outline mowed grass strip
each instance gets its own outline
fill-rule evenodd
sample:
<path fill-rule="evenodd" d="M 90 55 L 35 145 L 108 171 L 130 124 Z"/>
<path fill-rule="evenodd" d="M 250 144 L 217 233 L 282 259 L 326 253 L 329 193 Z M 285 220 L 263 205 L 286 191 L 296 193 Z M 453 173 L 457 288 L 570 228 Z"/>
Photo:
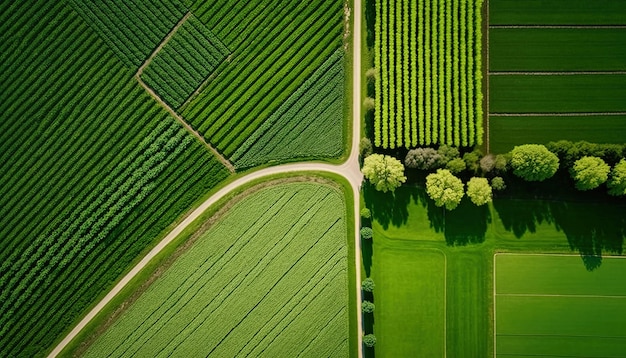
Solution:
<path fill-rule="evenodd" d="M 490 0 L 489 5 L 489 19 L 490 25 L 579 25 L 583 24 L 596 25 L 626 25 L 626 2 L 611 0 L 573 0 L 567 1 L 567 6 L 560 0 L 525 1 L 513 0 Z"/>
<path fill-rule="evenodd" d="M 379 250 L 375 248 L 374 269 L 376 286 L 375 293 L 375 330 L 377 338 L 376 354 L 385 357 L 443 357 L 445 353 L 446 335 L 445 269 L 446 262 L 444 253 L 437 250 L 410 250 L 387 248 Z"/>
<path fill-rule="evenodd" d="M 584 75 L 550 76 L 508 75 L 490 76 L 490 113 L 556 113 L 621 112 L 626 111 L 626 75 Z"/>
<path fill-rule="evenodd" d="M 502 153 L 509 151 L 516 145 L 531 143 L 545 144 L 551 141 L 566 140 L 577 141 L 584 140 L 597 143 L 623 143 L 626 137 L 626 116 L 621 115 L 599 116 L 549 116 L 515 117 L 490 116 L 490 147 L 493 152 Z"/>
<path fill-rule="evenodd" d="M 87 356 L 246 356 L 295 356 L 302 354 L 309 356 L 349 356 L 349 332 L 346 221 L 345 201 L 342 193 L 332 186 L 309 183 L 292 183 L 263 189 L 248 196 L 232 207 L 219 222 L 205 232 L 188 252 L 183 254 L 87 352 Z"/>
<path fill-rule="evenodd" d="M 618 283 L 626 270 L 626 260 L 618 258 L 604 258 L 602 266 L 590 272 L 581 265 L 579 256 L 531 255 L 495 255 L 496 295 L 495 299 L 496 321 L 496 355 L 596 357 L 603 356 L 620 356 L 626 347 L 626 328 L 623 324 L 623 318 L 626 313 L 626 297 L 623 286 Z"/>
<path fill-rule="evenodd" d="M 489 71 L 520 71 L 524 72 L 537 71 L 617 71 L 626 70 L 626 28 L 608 28 L 603 29 L 593 28 L 557 29 L 535 28 L 494 28 L 489 31 L 490 50 Z"/>

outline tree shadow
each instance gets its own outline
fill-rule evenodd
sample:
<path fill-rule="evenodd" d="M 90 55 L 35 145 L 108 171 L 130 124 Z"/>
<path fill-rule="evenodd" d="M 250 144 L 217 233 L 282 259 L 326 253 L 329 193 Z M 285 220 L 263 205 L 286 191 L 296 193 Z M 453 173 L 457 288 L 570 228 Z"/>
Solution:
<path fill-rule="evenodd" d="M 375 39 L 375 27 L 376 9 L 375 4 L 376 4 L 375 0 L 366 0 L 365 5 L 365 14 L 367 33 L 366 42 L 368 47 L 373 48 Z M 355 28 L 359 28 L 356 25 Z"/>
<path fill-rule="evenodd" d="M 366 277 L 370 277 L 371 273 L 372 260 L 373 252 L 373 244 L 372 239 L 361 239 L 361 252 L 363 265 L 366 273 Z"/>
<path fill-rule="evenodd" d="M 554 221 L 551 215 L 549 206 L 546 201 L 536 200 L 514 200 L 510 199 L 504 200 L 495 199 L 493 205 L 499 216 L 506 230 L 513 233 L 517 238 L 521 238 L 526 232 L 535 233 L 538 224 L 542 224 L 544 222 L 553 223 Z"/>
<path fill-rule="evenodd" d="M 443 212 L 444 234 L 447 245 L 452 246 L 465 246 L 471 244 L 479 244 L 485 241 L 486 232 L 491 221 L 491 215 L 487 205 L 479 206 L 475 205 L 465 196 L 458 207 L 451 211 Z M 437 208 L 441 211 L 444 208 Z"/>
<path fill-rule="evenodd" d="M 363 187 L 363 192 L 366 205 L 371 211 L 373 218 L 386 230 L 390 224 L 397 226 L 401 226 L 407 223 L 408 215 L 408 206 L 412 200 L 417 200 L 416 192 L 413 187 L 403 186 L 397 189 L 393 192 L 384 193 L 376 190 L 369 182 L 364 182 Z"/>

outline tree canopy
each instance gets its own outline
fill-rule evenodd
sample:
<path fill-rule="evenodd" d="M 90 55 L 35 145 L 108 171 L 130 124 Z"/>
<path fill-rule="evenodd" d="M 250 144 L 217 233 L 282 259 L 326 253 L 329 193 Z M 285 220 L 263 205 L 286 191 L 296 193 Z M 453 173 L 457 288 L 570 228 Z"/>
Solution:
<path fill-rule="evenodd" d="M 366 279 L 362 281 L 362 290 L 366 292 L 373 292 L 373 291 L 375 287 L 374 281 L 370 278 L 366 278 Z"/>
<path fill-rule="evenodd" d="M 363 342 L 365 346 L 370 347 L 370 348 L 375 346 L 376 342 L 376 338 L 374 334 L 368 334 L 363 337 Z"/>
<path fill-rule="evenodd" d="M 390 156 L 379 154 L 373 154 L 365 158 L 362 170 L 365 177 L 374 185 L 376 190 L 384 192 L 393 191 L 403 183 L 406 181 L 406 176 L 404 176 L 404 167 L 400 161 Z"/>
<path fill-rule="evenodd" d="M 414 148 L 416 149 L 409 150 L 405 158 L 405 165 L 410 168 L 414 168 L 422 170 L 428 170 L 436 168 L 442 165 L 442 157 L 435 149 L 431 148 Z"/>
<path fill-rule="evenodd" d="M 364 227 L 360 229 L 360 235 L 362 239 L 372 239 L 373 235 L 373 231 L 372 228 L 368 227 Z"/>
<path fill-rule="evenodd" d="M 555 174 L 559 167 L 559 160 L 557 156 L 542 145 L 532 144 L 515 146 L 511 153 L 511 165 L 514 171 L 512 172 L 517 176 L 528 181 L 542 181 L 551 177 Z"/>
<path fill-rule="evenodd" d="M 611 172 L 610 177 L 607 183 L 607 187 L 609 188 L 608 194 L 615 196 L 621 196 L 626 195 L 626 160 L 622 159 L 614 166 Z"/>
<path fill-rule="evenodd" d="M 492 201 L 492 189 L 488 182 L 489 181 L 485 178 L 472 177 L 467 184 L 467 194 L 470 199 L 475 205 L 480 206 L 488 203 Z"/>
<path fill-rule="evenodd" d="M 375 304 L 367 300 L 362 302 L 362 312 L 365 313 L 373 313 L 375 309 Z"/>
<path fill-rule="evenodd" d="M 435 201 L 435 205 L 439 207 L 445 206 L 446 210 L 452 210 L 457 207 L 464 195 L 464 185 L 460 179 L 456 177 L 447 169 L 438 169 L 436 173 L 429 174 L 426 178 L 426 190 L 429 197 Z"/>
<path fill-rule="evenodd" d="M 610 168 L 601 158 L 589 156 L 585 156 L 575 161 L 570 171 L 571 176 L 575 181 L 576 188 L 579 190 L 590 190 L 596 188 L 607 181 Z"/>

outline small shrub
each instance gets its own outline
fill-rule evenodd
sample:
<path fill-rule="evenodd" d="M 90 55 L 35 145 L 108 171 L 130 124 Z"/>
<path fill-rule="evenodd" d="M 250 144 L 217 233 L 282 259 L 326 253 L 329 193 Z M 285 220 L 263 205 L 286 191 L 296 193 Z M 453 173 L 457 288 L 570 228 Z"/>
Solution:
<path fill-rule="evenodd" d="M 405 165 L 410 168 L 414 168 L 422 170 L 427 170 L 434 169 L 440 166 L 442 161 L 441 156 L 437 151 L 432 148 L 414 148 L 416 149 L 409 150 L 405 158 Z"/>
<path fill-rule="evenodd" d="M 368 227 L 364 227 L 360 229 L 360 235 L 362 239 L 372 239 L 373 235 L 373 231 L 372 228 Z"/>
<path fill-rule="evenodd" d="M 360 211 L 360 216 L 365 219 L 370 219 L 371 217 L 371 213 L 370 209 L 366 208 L 362 208 Z"/>
<path fill-rule="evenodd" d="M 373 292 L 375 285 L 374 281 L 370 278 L 366 278 L 366 279 L 362 281 L 362 290 L 366 292 Z"/>
<path fill-rule="evenodd" d="M 454 174 L 457 174 L 461 172 L 466 169 L 466 164 L 464 160 L 460 158 L 457 158 L 453 159 L 447 163 L 445 168 L 447 169 Z"/>
<path fill-rule="evenodd" d="M 476 174 L 479 171 L 480 167 L 480 156 L 481 158 L 480 152 L 476 151 L 472 151 L 474 152 L 465 153 L 463 156 L 463 161 L 464 159 L 466 165 L 466 169 Z"/>
<path fill-rule="evenodd" d="M 493 154 L 489 154 L 485 156 L 480 160 L 480 166 L 481 170 L 485 173 L 489 173 L 495 169 L 495 164 L 496 160 L 494 155 Z"/>
<path fill-rule="evenodd" d="M 501 177 L 497 176 L 497 177 L 492 178 L 491 182 L 491 186 L 493 190 L 500 191 L 506 189 L 506 185 L 504 179 Z"/>
<path fill-rule="evenodd" d="M 376 68 L 369 68 L 366 72 L 366 78 L 369 83 L 373 83 L 376 81 L 378 74 L 378 72 Z"/>
<path fill-rule="evenodd" d="M 376 342 L 376 338 L 374 334 L 368 334 L 363 337 L 363 341 L 364 345 L 370 348 L 375 346 Z"/>
<path fill-rule="evenodd" d="M 460 153 L 458 149 L 459 148 L 449 146 L 447 145 L 442 145 L 438 148 L 438 152 L 441 157 L 443 162 L 444 162 L 442 166 L 454 159 L 460 157 Z"/>
<path fill-rule="evenodd" d="M 510 160 L 509 161 L 508 155 L 503 154 L 499 154 L 495 156 L 494 165 L 494 169 L 496 172 L 501 174 L 506 172 L 508 169 L 508 164 Z"/>
<path fill-rule="evenodd" d="M 360 140 L 359 145 L 360 154 L 362 158 L 366 158 L 367 157 L 373 153 L 373 147 L 370 139 L 365 137 Z"/>
<path fill-rule="evenodd" d="M 362 302 L 362 312 L 365 313 L 373 313 L 375 309 L 375 304 L 367 300 Z"/>
<path fill-rule="evenodd" d="M 370 97 L 366 97 L 363 102 L 363 105 L 366 112 L 370 112 L 374 110 L 375 108 L 375 99 Z"/>

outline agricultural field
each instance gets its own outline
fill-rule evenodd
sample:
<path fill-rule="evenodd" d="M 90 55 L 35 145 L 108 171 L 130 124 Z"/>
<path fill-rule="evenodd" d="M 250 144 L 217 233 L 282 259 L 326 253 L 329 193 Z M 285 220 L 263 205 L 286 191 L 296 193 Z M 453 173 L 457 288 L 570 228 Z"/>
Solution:
<path fill-rule="evenodd" d="M 356 322 L 349 319 L 354 308 L 349 291 L 354 285 L 353 278 L 349 278 L 350 246 L 347 242 L 346 208 L 345 193 L 334 184 L 296 181 L 250 189 L 222 214 L 219 220 L 200 233 L 192 246 L 181 254 L 127 310 L 93 344 L 86 353 L 88 357 L 111 356 L 208 356 L 344 356 L 356 354 Z"/>
<path fill-rule="evenodd" d="M 495 255 L 495 292 L 494 301 L 496 334 L 495 338 L 496 356 L 538 356 L 605 357 L 622 355 L 626 346 L 626 332 L 622 319 L 626 313 L 626 289 L 616 282 L 626 273 L 626 261 L 622 258 L 604 258 L 602 267 L 590 272 L 580 265 L 579 256 L 531 255 Z"/>
<path fill-rule="evenodd" d="M 62 2 L 3 2 L 0 6 L 0 79 L 0 101 L 2 149 L 0 155 L 0 303 L 0 356 L 40 356 L 129 265 L 144 250 L 197 199 L 229 175 L 228 170 L 147 93 L 133 78 L 134 72 L 71 5 Z M 164 19 L 160 29 L 172 25 L 171 18 Z"/>
<path fill-rule="evenodd" d="M 494 291 L 494 252 L 525 253 L 556 253 L 572 255 L 566 264 L 556 263 L 531 275 L 524 267 L 540 267 L 539 263 L 525 264 L 509 270 L 509 277 L 498 281 L 521 288 L 520 292 L 533 292 L 528 288 L 541 281 L 544 287 L 554 287 L 556 292 L 560 284 L 545 283 L 540 276 L 558 275 L 563 285 L 575 282 L 581 294 L 588 288 L 582 276 L 591 275 L 596 283 L 606 288 L 596 295 L 617 295 L 616 291 L 624 289 L 607 283 L 624 274 L 617 273 L 610 255 L 620 255 L 626 234 L 625 202 L 617 200 L 604 202 L 597 199 L 571 200 L 564 198 L 546 200 L 518 198 L 514 196 L 497 197 L 491 205 L 477 208 L 465 197 L 457 209 L 449 212 L 435 206 L 421 187 L 405 185 L 397 189 L 394 194 L 377 192 L 366 185 L 363 194 L 364 205 L 372 211 L 373 241 L 363 243 L 363 272 L 373 278 L 376 285 L 374 292 L 375 311 L 374 316 L 374 331 L 378 341 L 375 348 L 376 355 L 397 355 L 399 349 L 409 352 L 435 352 L 444 340 L 446 356 L 463 357 L 492 356 L 494 352 L 494 317 L 493 313 Z M 430 287 L 430 294 L 439 290 L 441 275 L 433 272 L 432 252 L 445 254 L 445 305 L 444 336 L 437 320 L 433 319 L 423 326 L 417 324 L 425 312 L 432 312 L 433 301 L 422 302 L 423 292 L 415 292 L 419 287 Z M 496 313 L 498 330 L 501 317 Z M 506 292 L 501 284 L 497 292 Z M 557 270 L 562 265 L 565 272 Z M 518 325 L 513 321 L 509 327 Z M 421 342 L 421 337 L 429 337 Z"/>
<path fill-rule="evenodd" d="M 316 132 L 330 124 L 334 131 L 339 130 L 340 135 L 332 136 L 320 143 L 313 135 L 298 140 L 303 144 L 302 151 L 293 154 L 292 158 L 325 155 L 336 156 L 336 148 L 342 144 L 346 134 L 343 128 L 344 105 L 343 96 L 335 93 L 337 82 L 333 80 L 329 82 L 329 88 L 324 87 L 325 97 L 316 93 L 311 99 L 313 106 L 332 108 L 328 113 L 320 113 L 320 125 L 306 104 L 306 99 L 299 101 L 297 97 L 311 92 L 313 87 L 323 85 L 311 79 L 327 69 L 325 64 L 332 63 L 331 72 L 343 71 L 344 61 L 333 61 L 343 49 L 344 15 L 344 1 L 281 2 L 277 0 L 238 2 L 221 0 L 208 2 L 198 2 L 191 6 L 191 11 L 231 52 L 227 60 L 218 65 L 211 75 L 198 89 L 198 93 L 180 108 L 180 114 L 221 153 L 228 157 L 242 158 L 246 153 L 236 153 L 253 136 L 263 142 L 272 143 L 278 140 L 275 126 L 283 122 L 295 130 L 303 122 L 312 123 L 311 131 Z M 248 156 L 268 156 L 282 160 L 288 153 L 280 149 L 273 149 L 260 145 L 251 147 Z M 260 160 L 247 157 L 240 167 L 253 165 Z M 312 153 L 304 153 L 306 147 L 313 147 Z M 291 104 L 300 105 L 290 109 Z M 283 115 L 275 114 L 284 111 Z"/>
<path fill-rule="evenodd" d="M 489 44 L 489 87 L 488 94 L 490 151 L 505 152 L 520 144 L 527 143 L 541 143 L 571 138 L 591 140 L 601 143 L 622 143 L 626 137 L 626 122 L 620 120 L 626 115 L 624 100 L 626 93 L 626 5 L 622 2 L 577 0 L 570 2 L 565 10 L 558 1 L 524 2 L 505 0 L 491 0 L 489 4 L 488 40 Z"/>
<path fill-rule="evenodd" d="M 423 0 L 418 2 L 400 1 L 376 1 L 375 42 L 374 67 L 379 70 L 375 88 L 374 145 L 383 148 L 412 147 L 419 145 L 446 144 L 458 146 L 472 146 L 483 142 L 482 47 L 482 0 L 461 1 Z"/>

